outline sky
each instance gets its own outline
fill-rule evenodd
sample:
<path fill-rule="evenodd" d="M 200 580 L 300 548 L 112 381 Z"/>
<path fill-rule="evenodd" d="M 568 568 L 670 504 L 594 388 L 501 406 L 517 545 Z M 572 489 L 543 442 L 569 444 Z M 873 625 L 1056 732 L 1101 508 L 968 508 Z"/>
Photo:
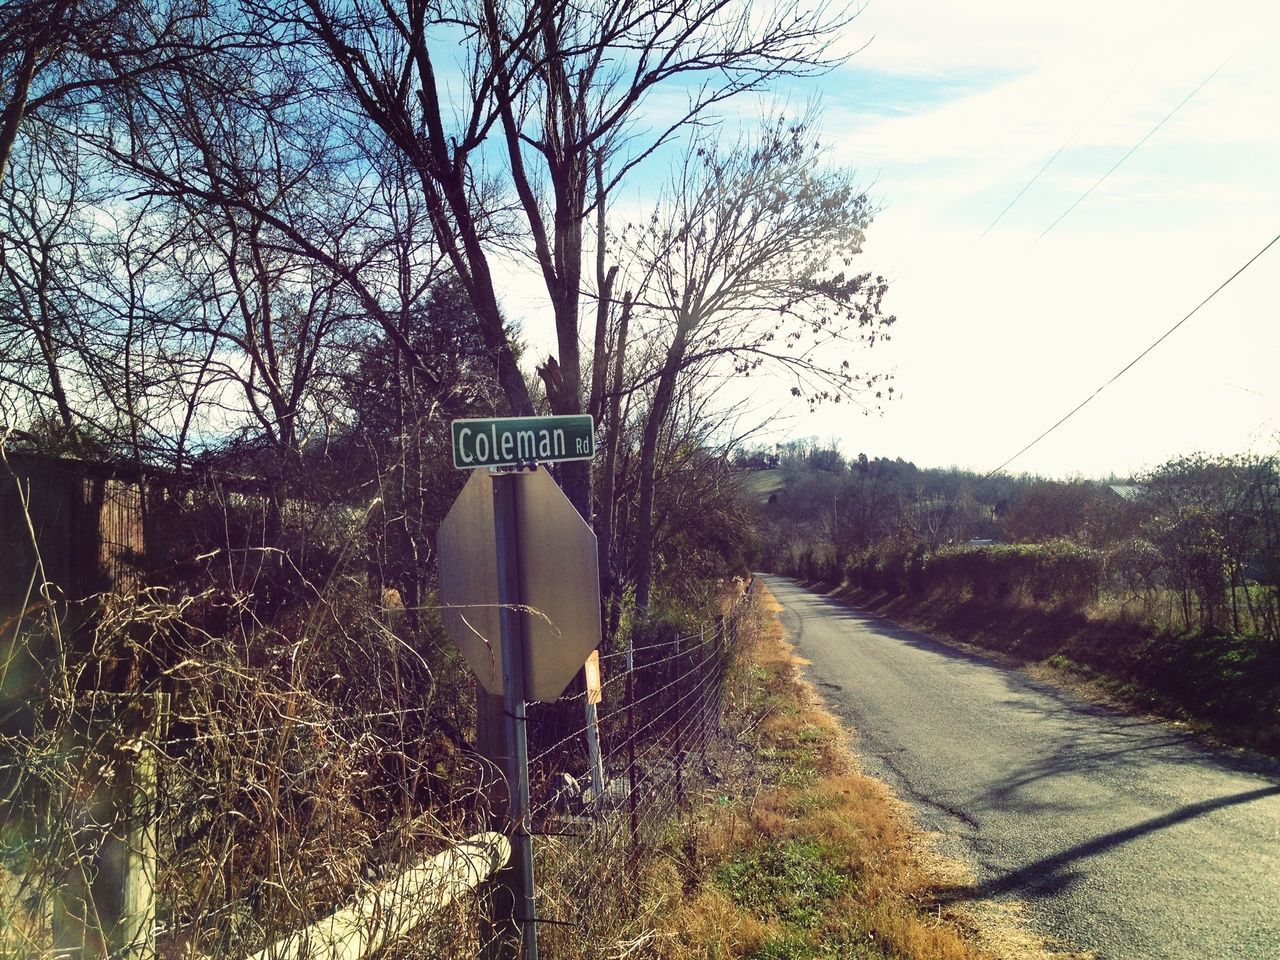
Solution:
<path fill-rule="evenodd" d="M 891 341 L 853 359 L 857 365 L 894 372 L 896 399 L 868 417 L 841 406 L 808 410 L 787 399 L 787 384 L 752 383 L 752 417 L 776 417 L 764 440 L 810 437 L 836 441 L 846 455 L 903 457 L 923 466 L 960 466 L 984 472 L 1000 466 L 1133 360 L 1280 233 L 1280 4 L 1241 2 L 1194 4 L 1080 0 L 1070 4 L 875 0 L 839 40 L 850 60 L 820 81 L 781 92 L 792 103 L 819 95 L 832 160 L 854 168 L 880 209 L 858 265 L 892 280 L 884 308 L 898 317 Z M 1278 242 L 1157 348 L 1006 469 L 1050 476 L 1127 476 L 1181 454 L 1271 451 L 1280 446 L 1280 249 Z M 536 348 L 550 331 L 536 296 L 517 283 L 506 306 Z"/>

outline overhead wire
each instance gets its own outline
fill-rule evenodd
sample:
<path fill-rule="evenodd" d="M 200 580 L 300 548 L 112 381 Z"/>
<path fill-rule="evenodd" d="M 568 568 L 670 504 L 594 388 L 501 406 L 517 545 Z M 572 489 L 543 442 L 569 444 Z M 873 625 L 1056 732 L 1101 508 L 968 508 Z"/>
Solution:
<path fill-rule="evenodd" d="M 1189 320 L 1280 240 L 1280 234 L 1277 234 L 1190 311 L 1131 360 L 1114 375 L 1028 444 L 984 476 L 984 480 L 998 473 L 1038 444 L 1077 413 L 1104 390 L 1119 379 Z"/>
<path fill-rule="evenodd" d="M 1061 214 L 1040 233 L 1030 246 L 1034 246 L 1063 220 L 1140 148 L 1209 83 L 1232 59 L 1234 54 L 1226 59 L 1207 76 L 1118 160 L 1095 182 Z"/>
<path fill-rule="evenodd" d="M 987 235 L 1038 180 L 1079 134 L 1096 116 L 1101 109 L 1108 103 L 1132 75 L 1136 68 L 1132 68 L 1111 91 L 1076 128 L 1071 134 L 1054 152 L 1031 178 L 1000 212 L 981 234 L 979 240 Z"/>

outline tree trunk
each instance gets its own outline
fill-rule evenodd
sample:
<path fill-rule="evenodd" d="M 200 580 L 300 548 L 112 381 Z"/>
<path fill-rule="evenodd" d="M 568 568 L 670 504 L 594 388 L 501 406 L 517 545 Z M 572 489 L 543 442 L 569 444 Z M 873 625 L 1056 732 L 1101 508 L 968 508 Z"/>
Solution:
<path fill-rule="evenodd" d="M 34 76 L 38 55 L 35 42 L 24 50 L 22 60 L 14 77 L 13 88 L 9 101 L 0 113 L 0 181 L 4 177 L 13 145 L 16 140 L 18 129 L 24 117 L 30 86 Z"/>
<path fill-rule="evenodd" d="M 636 608 L 641 617 L 647 614 L 651 586 L 653 539 L 653 509 L 657 446 L 660 433 L 672 406 L 678 374 L 683 361 L 687 343 L 685 326 L 682 322 L 668 351 L 645 426 L 641 449 L 639 469 L 639 499 L 637 515 L 636 554 Z"/>
<path fill-rule="evenodd" d="M 617 511 L 615 503 L 617 474 L 617 456 L 623 430 L 621 419 L 622 382 L 631 307 L 631 294 L 629 290 L 624 296 L 613 358 L 612 393 L 609 399 L 605 457 L 602 475 L 601 508 L 597 517 L 598 553 L 603 592 L 602 602 L 605 607 L 603 622 L 608 623 L 607 636 L 613 636 L 616 631 L 616 620 L 613 614 L 617 590 L 617 573 L 613 545 Z"/>

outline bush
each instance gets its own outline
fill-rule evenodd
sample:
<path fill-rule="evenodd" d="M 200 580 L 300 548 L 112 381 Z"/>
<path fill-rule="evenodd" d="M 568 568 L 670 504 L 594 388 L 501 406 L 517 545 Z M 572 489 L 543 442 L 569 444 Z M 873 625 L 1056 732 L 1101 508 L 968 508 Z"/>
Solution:
<path fill-rule="evenodd" d="M 876 577 L 877 555 L 873 550 L 862 550 L 853 554 L 846 563 L 844 570 L 845 579 L 851 584 L 863 589 L 876 589 L 877 584 Z"/>
<path fill-rule="evenodd" d="M 1023 596 L 1039 603 L 1050 603 L 1079 608 L 1095 599 L 1100 588 L 1103 568 L 1102 556 L 1097 552 L 1063 540 L 1054 543 L 1031 545 L 955 546 L 941 548 L 925 560 L 921 574 L 922 585 L 926 590 L 969 594 L 979 600 L 992 603 L 1009 603 Z"/>
<path fill-rule="evenodd" d="M 906 576 L 908 591 L 914 595 L 920 595 L 926 592 L 925 566 L 928 555 L 928 549 L 922 544 L 918 544 L 909 551 L 906 558 Z"/>
<path fill-rule="evenodd" d="M 1129 599 L 1142 599 L 1149 603 L 1153 602 L 1163 579 L 1165 560 L 1158 547 L 1149 541 L 1141 538 L 1133 538 L 1122 543 L 1107 555 L 1104 565 L 1109 588 Z"/>

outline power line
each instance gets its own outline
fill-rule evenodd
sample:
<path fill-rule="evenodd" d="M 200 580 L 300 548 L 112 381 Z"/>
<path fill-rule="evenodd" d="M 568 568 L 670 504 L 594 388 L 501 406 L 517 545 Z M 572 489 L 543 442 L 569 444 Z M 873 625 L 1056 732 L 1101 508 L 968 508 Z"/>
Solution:
<path fill-rule="evenodd" d="M 1041 167 L 1018 193 L 1003 209 L 981 234 L 979 239 L 985 237 L 999 222 L 1005 215 L 1037 181 L 1040 177 L 1066 148 L 1073 142 L 1078 135 L 1096 116 L 1102 107 L 1106 105 L 1132 75 L 1135 69 L 1131 69 L 1101 102 L 1096 105 L 1088 117 L 1081 122 L 1071 134 L 1044 163 Z"/>
<path fill-rule="evenodd" d="M 1225 67 L 1232 57 L 1228 57 L 1152 128 L 1091 186 L 1041 233 L 1031 245 L 1033 246 L 1037 243 L 1064 219 L 1131 156 Z"/>
<path fill-rule="evenodd" d="M 988 478 L 998 473 L 1044 439 L 1078 412 L 1099 394 L 1131 369 L 1185 323 L 1280 240 L 1280 233 L 1273 238 L 1196 306 L 1108 380 L 1096 389 L 1080 403 L 1046 430 L 995 469 L 991 470 L 984 478 Z"/>

